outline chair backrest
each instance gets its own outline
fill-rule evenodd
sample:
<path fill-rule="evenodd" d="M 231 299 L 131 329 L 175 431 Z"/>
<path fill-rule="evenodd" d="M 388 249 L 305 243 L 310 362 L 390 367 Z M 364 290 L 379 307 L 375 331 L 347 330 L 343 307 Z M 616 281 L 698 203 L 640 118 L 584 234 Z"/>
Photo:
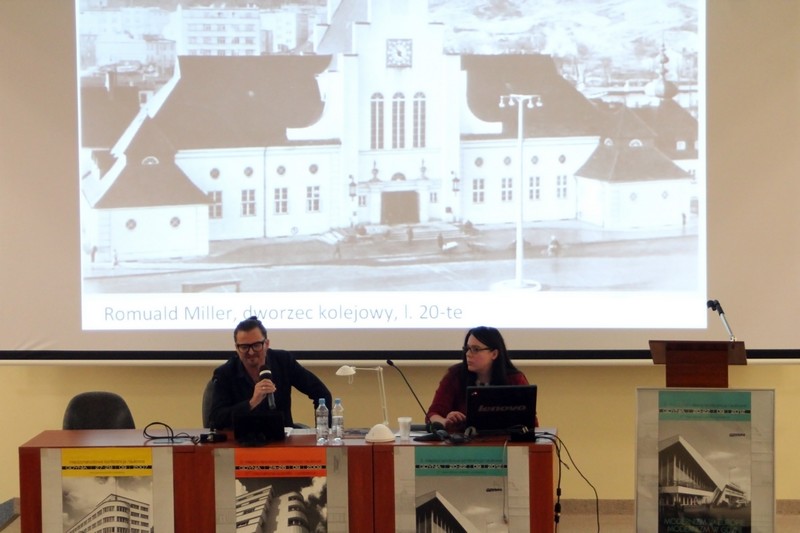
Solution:
<path fill-rule="evenodd" d="M 124 399 L 116 393 L 103 391 L 91 391 L 78 394 L 71 399 L 66 408 L 62 425 L 63 429 L 136 429 L 132 414 Z"/>
<path fill-rule="evenodd" d="M 207 383 L 203 392 L 202 403 L 202 419 L 204 428 L 211 428 L 211 408 L 213 400 L 213 394 L 214 378 L 212 377 Z"/>

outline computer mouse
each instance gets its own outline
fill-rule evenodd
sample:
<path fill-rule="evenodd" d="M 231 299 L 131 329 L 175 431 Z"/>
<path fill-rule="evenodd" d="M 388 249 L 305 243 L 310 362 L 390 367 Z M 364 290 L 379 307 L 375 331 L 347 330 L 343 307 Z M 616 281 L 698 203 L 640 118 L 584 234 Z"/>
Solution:
<path fill-rule="evenodd" d="M 452 444 L 462 444 L 468 442 L 468 440 L 463 434 L 457 433 L 451 433 L 449 439 Z"/>

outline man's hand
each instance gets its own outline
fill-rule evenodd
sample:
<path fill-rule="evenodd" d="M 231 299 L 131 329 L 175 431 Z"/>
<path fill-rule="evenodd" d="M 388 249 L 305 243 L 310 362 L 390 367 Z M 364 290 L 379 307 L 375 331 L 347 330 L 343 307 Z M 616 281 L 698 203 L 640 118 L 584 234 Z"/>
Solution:
<path fill-rule="evenodd" d="M 255 385 L 252 398 L 249 400 L 251 410 L 256 408 L 270 393 L 273 393 L 277 390 L 274 384 L 270 379 L 265 379 L 260 381 Z"/>

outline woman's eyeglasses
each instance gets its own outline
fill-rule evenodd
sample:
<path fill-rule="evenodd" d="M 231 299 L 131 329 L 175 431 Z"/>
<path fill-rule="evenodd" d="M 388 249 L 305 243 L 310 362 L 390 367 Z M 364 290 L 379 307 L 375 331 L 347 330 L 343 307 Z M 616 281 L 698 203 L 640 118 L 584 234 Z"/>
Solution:
<path fill-rule="evenodd" d="M 464 346 L 463 345 L 462 350 L 466 353 L 476 354 L 482 351 L 490 351 L 493 349 L 488 347 L 474 346 Z"/>

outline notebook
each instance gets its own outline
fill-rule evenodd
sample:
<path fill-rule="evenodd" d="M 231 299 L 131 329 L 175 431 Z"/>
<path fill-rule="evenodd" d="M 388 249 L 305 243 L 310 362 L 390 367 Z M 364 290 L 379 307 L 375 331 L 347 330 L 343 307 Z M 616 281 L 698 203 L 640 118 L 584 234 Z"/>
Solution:
<path fill-rule="evenodd" d="M 509 434 L 512 428 L 518 429 L 522 426 L 533 429 L 535 424 L 537 393 L 537 385 L 492 385 L 488 386 L 467 386 L 467 427 L 473 427 L 478 435 L 498 435 Z"/>
<path fill-rule="evenodd" d="M 259 446 L 272 442 L 284 440 L 286 436 L 283 417 L 281 412 L 269 412 L 265 413 L 253 413 L 241 414 L 234 416 L 233 423 L 233 432 L 235 440 L 242 446 Z"/>

